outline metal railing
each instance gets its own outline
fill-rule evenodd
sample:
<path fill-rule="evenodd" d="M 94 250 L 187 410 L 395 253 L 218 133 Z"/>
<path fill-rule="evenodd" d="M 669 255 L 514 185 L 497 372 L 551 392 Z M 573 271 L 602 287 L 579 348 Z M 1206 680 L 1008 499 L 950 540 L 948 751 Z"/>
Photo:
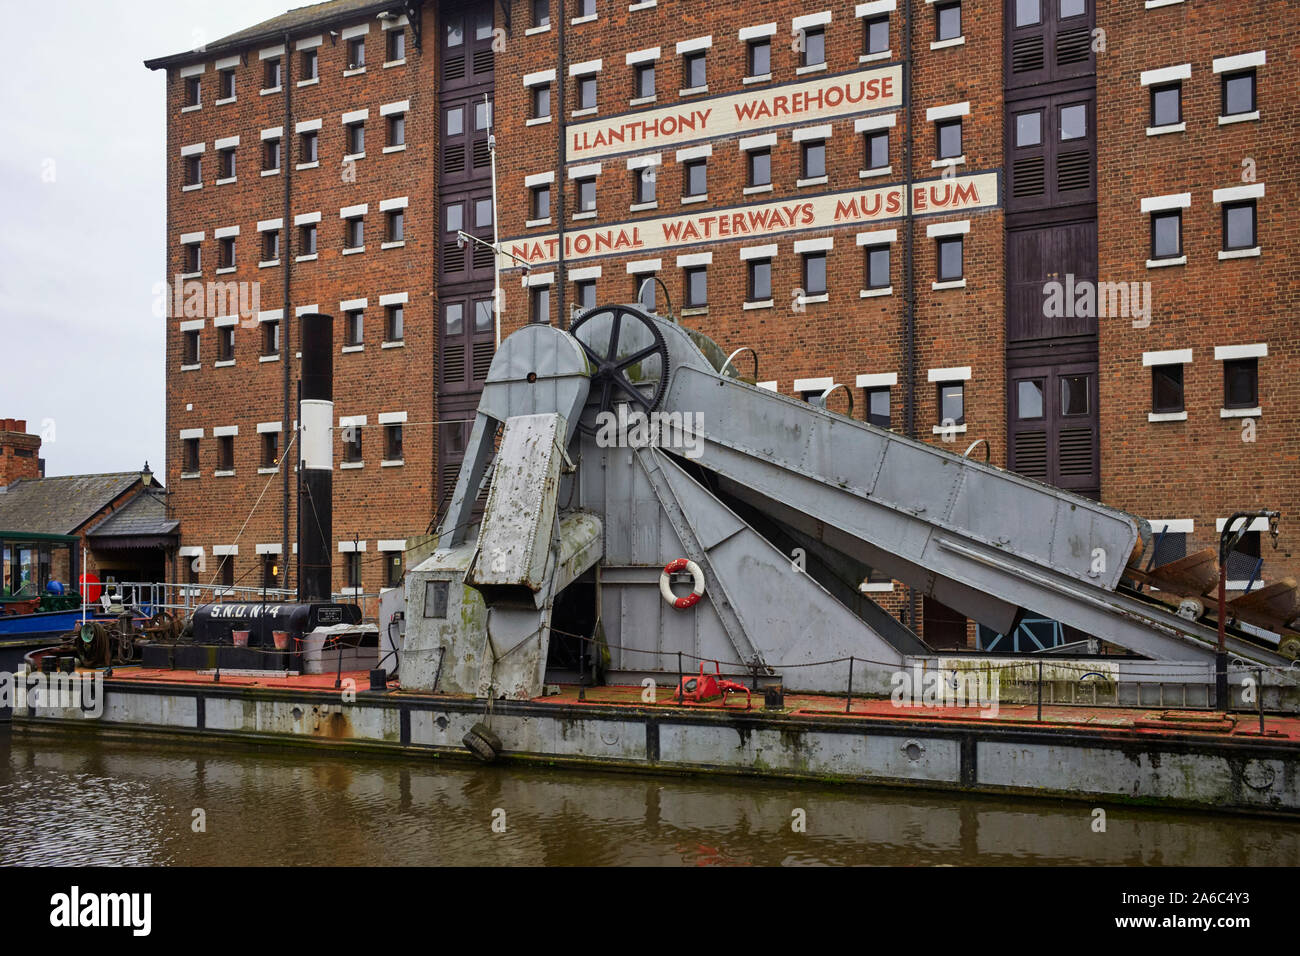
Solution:
<path fill-rule="evenodd" d="M 100 601 L 90 603 L 91 610 L 104 609 L 103 596 L 107 596 L 110 603 L 136 608 L 149 617 L 163 609 L 186 617 L 200 607 L 210 604 L 237 603 L 249 604 L 297 602 L 297 590 L 255 586 L 191 583 L 107 581 L 99 585 L 102 589 Z M 361 607 L 363 621 L 378 621 L 380 594 L 343 592 L 332 595 L 334 601 L 357 604 Z"/>

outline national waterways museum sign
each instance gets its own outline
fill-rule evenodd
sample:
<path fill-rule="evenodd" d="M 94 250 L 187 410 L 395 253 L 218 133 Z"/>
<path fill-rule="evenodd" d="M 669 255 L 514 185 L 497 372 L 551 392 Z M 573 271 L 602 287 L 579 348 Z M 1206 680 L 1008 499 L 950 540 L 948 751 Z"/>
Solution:
<path fill-rule="evenodd" d="M 877 110 L 896 109 L 902 105 L 901 65 L 892 65 L 704 99 L 685 104 L 607 117 L 567 126 L 566 162 L 580 162 L 625 153 L 654 150 L 776 127 L 844 117 Z"/>
<path fill-rule="evenodd" d="M 573 230 L 564 233 L 564 258 L 567 262 L 603 256 L 622 255 L 723 241 L 756 240 L 784 234 L 873 224 L 903 216 L 905 211 L 906 184 L 897 183 L 879 187 L 801 197 Z M 957 177 L 935 179 L 913 183 L 913 210 L 916 215 L 952 214 L 999 205 L 998 172 L 985 172 Z M 557 234 L 503 240 L 503 250 L 516 258 L 514 263 L 502 262 L 502 268 L 509 268 L 520 260 L 532 266 L 556 262 L 560 248 Z"/>

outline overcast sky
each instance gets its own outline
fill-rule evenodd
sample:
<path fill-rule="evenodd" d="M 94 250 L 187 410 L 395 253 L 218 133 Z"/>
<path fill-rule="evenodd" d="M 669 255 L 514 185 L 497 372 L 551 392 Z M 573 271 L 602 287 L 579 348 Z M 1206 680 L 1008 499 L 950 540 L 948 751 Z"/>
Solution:
<path fill-rule="evenodd" d="M 0 163 L 0 416 L 27 420 L 29 431 L 43 433 L 47 475 L 136 470 L 147 460 L 161 477 L 164 463 L 164 321 L 155 315 L 155 285 L 165 278 L 165 75 L 144 69 L 143 60 L 189 50 L 307 2 L 290 0 L 49 0 L 37 7 L 0 0 L 4 23 L 36 25 L 5 46 L 9 60 L 0 83 L 0 112 L 8 132 Z"/>

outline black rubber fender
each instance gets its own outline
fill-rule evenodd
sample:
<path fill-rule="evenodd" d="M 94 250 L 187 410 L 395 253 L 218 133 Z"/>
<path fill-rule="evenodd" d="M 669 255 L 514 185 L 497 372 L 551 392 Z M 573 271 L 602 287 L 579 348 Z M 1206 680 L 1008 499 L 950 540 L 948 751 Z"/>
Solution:
<path fill-rule="evenodd" d="M 483 762 L 488 763 L 493 762 L 502 750 L 502 744 L 498 736 L 483 723 L 479 721 L 462 737 L 462 743 L 474 757 Z"/>

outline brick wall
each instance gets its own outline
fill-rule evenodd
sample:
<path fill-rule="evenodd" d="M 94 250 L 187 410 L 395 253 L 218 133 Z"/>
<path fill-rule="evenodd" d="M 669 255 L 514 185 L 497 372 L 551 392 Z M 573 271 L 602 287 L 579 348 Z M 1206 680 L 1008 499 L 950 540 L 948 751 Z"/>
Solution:
<path fill-rule="evenodd" d="M 1149 519 L 1192 519 L 1190 547 L 1215 542 L 1215 522 L 1239 509 L 1272 508 L 1282 511 L 1278 551 L 1263 545 L 1267 581 L 1300 571 L 1300 495 L 1294 479 L 1300 452 L 1300 435 L 1291 418 L 1300 393 L 1295 371 L 1300 342 L 1295 311 L 1300 296 L 1291 263 L 1300 235 L 1292 216 L 1300 195 L 1292 154 L 1300 119 L 1294 92 L 1300 79 L 1295 53 L 1295 4 L 1270 0 L 1234 4 L 1231 18 L 1211 3 L 1192 0 L 1147 10 L 1144 5 L 1106 0 L 1099 5 L 1098 25 L 1106 30 L 1107 52 L 1098 55 L 1100 275 L 1103 282 L 1150 282 L 1153 307 L 1149 326 L 1136 328 L 1127 316 L 1100 319 L 1102 495 L 1109 502 Z M 1250 184 L 1250 168 L 1266 194 L 1257 201 L 1258 256 L 1220 261 L 1223 223 L 1213 191 Z M 1223 363 L 1215 358 L 1216 347 L 1266 343 L 1268 356 L 1258 359 L 1260 416 L 1223 418 Z M 1259 120 L 1219 125 L 1221 76 L 1214 73 L 1214 59 L 1264 50 L 1267 62 L 1256 69 Z M 1191 193 L 1182 221 L 1186 265 L 1150 269 L 1150 217 L 1141 212 L 1142 198 Z M 1151 421 L 1151 369 L 1143 365 L 1143 352 L 1187 349 L 1193 353 L 1184 370 L 1186 421 Z M 1149 88 L 1141 85 L 1142 72 L 1189 64 L 1191 74 L 1182 84 L 1183 131 L 1150 136 Z"/>
<path fill-rule="evenodd" d="M 436 347 L 432 274 L 436 246 L 435 141 L 438 126 L 432 52 L 418 52 L 408 29 L 405 65 L 384 66 L 385 32 L 375 17 L 358 18 L 356 25 L 366 24 L 366 72 L 345 77 L 346 42 L 320 30 L 318 83 L 299 85 L 301 55 L 291 41 L 287 65 L 292 112 L 286 124 L 284 92 L 261 94 L 263 65 L 258 50 L 280 44 L 265 42 L 249 49 L 236 69 L 236 102 L 217 104 L 216 53 L 204 61 L 201 110 L 182 111 L 184 83 L 175 67 L 167 75 L 168 177 L 167 272 L 173 278 L 184 271 L 180 234 L 204 231 L 202 279 L 258 284 L 258 311 L 285 310 L 284 271 L 292 275 L 285 318 L 289 341 L 291 413 L 283 420 L 283 356 L 259 362 L 262 335 L 256 314 L 236 327 L 234 366 L 214 367 L 217 345 L 212 313 L 203 315 L 200 369 L 181 371 L 183 317 L 169 304 L 167 363 L 168 482 L 186 546 L 206 548 L 205 583 L 215 572 L 212 545 L 231 545 L 257 497 L 265 492 L 238 544 L 234 575 L 239 583 L 262 584 L 255 545 L 282 543 L 282 487 L 279 475 L 261 473 L 260 422 L 283 422 L 282 450 L 296 418 L 297 311 L 308 305 L 335 317 L 335 416 L 366 416 L 361 469 L 334 470 L 335 538 L 370 542 L 362 563 L 362 587 L 374 592 L 383 581 L 377 539 L 403 539 L 424 532 L 431 515 L 434 467 L 433 430 Z M 292 175 L 289 217 L 281 231 L 281 264 L 262 268 L 258 221 L 283 219 L 285 178 Z M 378 414 L 406 411 L 403 466 L 380 468 L 384 438 Z M 343 256 L 342 208 L 366 203 L 364 253 Z M 363 350 L 345 352 L 341 301 L 365 298 Z M 382 249 L 385 223 L 380 201 L 406 196 L 404 246 Z M 404 342 L 386 348 L 382 295 L 406 293 Z M 343 114 L 365 109 L 365 157 L 346 167 Z M 385 152 L 387 129 L 381 106 L 407 100 L 405 149 Z M 212 428 L 237 426 L 234 476 L 215 477 L 217 448 Z M 293 217 L 319 211 L 316 261 L 296 262 L 299 240 Z M 239 226 L 235 272 L 217 275 L 215 229 Z M 301 170 L 297 125 L 320 119 L 319 167 Z M 181 148 L 204 142 L 202 189 L 182 190 Z M 261 131 L 283 126 L 281 173 L 262 176 Z M 238 135 L 236 182 L 217 185 L 216 140 Z M 199 477 L 181 477 L 181 430 L 202 428 Z M 296 540 L 295 483 L 290 473 L 289 542 Z M 335 587 L 344 586 L 342 563 L 335 554 Z M 294 561 L 281 562 L 293 581 Z M 336 462 L 342 458 L 342 441 L 335 441 Z"/>
<path fill-rule="evenodd" d="M 621 4 L 599 4 L 596 21 L 566 26 L 566 64 L 557 64 L 557 30 L 513 36 L 497 72 L 498 138 L 506 147 L 499 170 L 502 236 L 553 235 L 554 224 L 531 228 L 526 176 L 551 171 L 566 191 L 563 205 L 568 229 L 592 226 L 592 220 L 573 220 L 578 201 L 565 171 L 557 164 L 556 119 L 576 109 L 577 87 L 566 66 L 600 57 L 598 116 L 628 112 L 637 90 L 625 54 L 659 45 L 654 108 L 701 103 L 701 96 L 681 96 L 683 65 L 675 44 L 711 34 L 707 60 L 708 97 L 801 80 L 791 18 L 825 10 L 832 14 L 825 33 L 828 74 L 876 67 L 903 58 L 902 9 L 891 14 L 890 58 L 860 63 L 865 41 L 856 3 L 833 0 L 811 5 L 767 1 L 735 6 L 668 3 L 632 12 Z M 640 252 L 570 263 L 570 269 L 600 265 L 597 301 L 631 301 L 635 284 L 626 267 L 632 261 L 657 257 L 675 309 L 680 316 L 685 286 L 674 259 L 678 253 L 711 252 L 708 310 L 687 315 L 684 321 L 714 338 L 726 353 L 747 345 L 760 353 L 758 377 L 793 395 L 795 379 L 831 378 L 853 390 L 855 416 L 864 416 L 865 393 L 855 385 L 858 374 L 896 372 L 901 385 L 891 393 L 893 427 L 904 426 L 904 262 L 903 219 L 878 224 L 711 243 L 707 246 Z M 918 438 L 938 441 L 937 385 L 928 381 L 928 369 L 970 366 L 964 433 L 944 435 L 957 452 L 979 437 L 988 440 L 993 463 L 1006 463 L 1002 306 L 1004 287 L 1002 213 L 991 208 L 954 215 L 917 217 L 915 229 L 916 425 Z M 934 125 L 926 120 L 927 108 L 970 102 L 963 126 L 964 163 L 955 172 L 997 170 L 1001 165 L 1001 21 L 997 3 L 966 2 L 963 45 L 930 50 L 935 31 L 932 6 L 913 3 L 916 69 L 911 111 L 914 138 L 913 175 L 917 180 L 937 178 Z M 863 178 L 864 144 L 853 116 L 830 121 L 826 184 L 799 188 L 801 149 L 791 134 L 801 127 L 829 122 L 815 118 L 778 127 L 772 155 L 772 194 L 745 196 L 747 164 L 736 135 L 713 143 L 707 174 L 709 207 L 729 207 L 781 197 L 795 204 L 810 196 L 903 181 L 905 120 L 899 110 L 890 138 L 890 176 Z M 672 146 L 633 154 L 658 153 L 657 210 L 633 213 L 634 181 L 622 155 L 604 159 L 597 183 L 597 224 L 696 212 L 700 206 L 682 203 L 683 173 Z M 936 251 L 926 225 L 969 218 L 964 252 L 966 287 L 934 291 Z M 864 253 L 855 240 L 858 231 L 898 229 L 891 253 L 891 295 L 864 297 Z M 802 262 L 793 241 L 830 236 L 827 301 L 801 304 Z M 771 307 L 746 310 L 747 273 L 740 249 L 775 242 Z M 552 68 L 565 74 L 566 102 L 562 108 L 552 87 L 552 123 L 526 125 L 531 110 L 525 76 Z M 740 30 L 772 22 L 777 25 L 772 39 L 772 80 L 766 84 L 747 84 L 747 47 Z M 528 320 L 527 295 L 514 281 L 506 284 L 506 327 L 515 329 Z M 901 590 L 880 600 L 893 611 L 901 609 Z M 847 411 L 847 401 L 837 392 L 831 407 Z"/>
<path fill-rule="evenodd" d="M 1240 506 L 1268 506 L 1296 515 L 1296 493 L 1288 483 L 1300 440 L 1283 418 L 1297 387 L 1289 373 L 1298 345 L 1284 263 L 1297 235 L 1284 214 L 1298 197 L 1284 154 L 1296 135 L 1294 16 L 1282 0 L 1238 4 L 1229 22 L 1209 0 L 1188 0 L 1149 10 L 1128 0 L 1099 0 L 1096 19 L 1107 47 L 1097 55 L 1100 281 L 1151 281 L 1156 307 L 1150 327 L 1135 330 L 1128 318 L 1100 321 L 1102 499 L 1148 519 L 1195 518 L 1198 539 L 1213 537 L 1213 521 Z M 577 86 L 568 66 L 600 58 L 596 119 L 648 108 L 701 105 L 713 97 L 817 77 L 799 73 L 791 19 L 827 11 L 825 76 L 875 68 L 903 59 L 903 2 L 891 13 L 890 57 L 863 62 L 863 25 L 853 1 L 756 0 L 742 6 L 667 1 L 632 11 L 624 0 L 598 0 L 595 20 L 565 24 L 566 57 L 558 63 L 559 19 L 576 17 L 577 3 L 553 0 L 550 29 L 534 29 L 527 4 L 512 4 L 513 28 L 505 33 L 498 5 L 495 107 L 500 232 L 503 239 L 554 235 L 562 212 L 566 231 L 766 202 L 870 188 L 903 181 L 906 117 L 900 108 L 891 130 L 889 175 L 862 178 L 863 143 L 853 117 L 799 120 L 775 128 L 771 194 L 747 196 L 745 156 L 736 142 L 748 129 L 712 140 L 706 203 L 684 205 L 676 145 L 657 147 L 657 209 L 635 211 L 627 152 L 601 159 L 595 219 L 573 219 L 577 201 L 558 152 L 558 118 L 575 110 Z M 338 355 L 336 395 L 339 416 L 407 410 L 405 466 L 380 470 L 370 450 L 380 437 L 367 433 L 364 469 L 336 472 L 335 538 L 372 540 L 364 568 L 378 568 L 373 540 L 422 532 L 433 511 L 433 433 L 414 424 L 436 419 L 434 306 L 436 177 L 436 4 L 425 4 L 425 53 L 408 43 L 408 65 L 383 71 L 372 47 L 366 75 L 342 77 L 343 43 L 322 45 L 319 85 L 294 90 L 292 123 L 321 117 L 321 168 L 295 174 L 291 215 L 320 210 L 320 261 L 295 265 L 290 303 L 336 312 L 340 299 L 369 297 L 365 351 Z M 729 351 L 745 344 L 760 353 L 759 379 L 791 395 L 795 380 L 829 378 L 853 390 L 855 416 L 865 415 L 858 374 L 895 372 L 891 423 L 904 424 L 904 219 L 568 261 L 567 268 L 600 266 L 597 301 L 631 301 L 630 261 L 656 257 L 679 316 L 684 292 L 677 254 L 710 252 L 708 309 L 684 317 Z M 985 438 L 993 464 L 1006 464 L 1005 217 L 996 204 L 946 215 L 916 217 L 914 228 L 916 432 L 925 441 L 950 440 L 954 451 Z M 168 352 L 168 475 L 187 544 L 228 544 L 265 478 L 256 474 L 256 422 L 280 419 L 281 364 L 255 363 L 257 331 L 241 329 L 235 368 L 212 369 L 212 326 L 206 324 L 202 370 L 178 372 L 181 340 L 173 317 Z M 282 178 L 256 176 L 259 130 L 283 124 L 283 94 L 258 96 L 260 65 L 254 48 L 240 71 L 238 103 L 213 106 L 215 75 L 209 61 L 202 110 L 181 114 L 176 71 L 168 80 L 169 274 L 178 272 L 180 232 L 206 230 L 204 278 L 210 278 L 216 227 L 241 225 L 238 278 L 263 281 L 262 310 L 282 307 L 281 268 L 258 269 L 250 247 L 257 220 L 282 217 Z M 968 102 L 959 175 L 1001 170 L 1003 163 L 1003 0 L 964 0 L 962 43 L 933 49 L 935 6 L 912 0 L 914 80 L 910 105 L 915 179 L 938 178 L 931 108 Z M 1219 262 L 1219 213 L 1211 191 L 1241 184 L 1242 161 L 1249 157 L 1268 194 L 1259 203 L 1260 257 Z M 1222 372 L 1214 347 L 1266 342 L 1254 442 L 1242 442 L 1242 419 L 1220 419 Z M 1260 121 L 1219 126 L 1213 58 L 1267 49 L 1268 64 L 1259 70 Z M 393 196 L 409 196 L 406 248 L 341 257 L 340 206 L 369 202 L 368 235 L 379 231 L 378 202 Z M 1187 266 L 1147 270 L 1149 223 L 1138 210 L 1142 197 L 1192 192 L 1184 220 Z M 1142 352 L 1192 348 L 1186 383 L 1188 422 L 1147 422 L 1152 387 Z M 1187 62 L 1193 67 L 1183 95 L 1187 132 L 1150 138 L 1141 72 Z M 936 254 L 927 226 L 966 219 L 964 287 L 935 290 Z M 856 232 L 894 228 L 890 294 L 862 298 L 864 261 Z M 965 432 L 940 437 L 932 368 L 967 368 Z M 798 304 L 803 268 L 793 241 L 829 237 L 827 301 Z M 771 307 L 745 309 L 746 275 L 741 248 L 775 242 Z M 800 154 L 793 130 L 829 122 L 826 184 L 798 186 Z M 409 290 L 406 346 L 395 351 L 377 348 L 378 295 Z M 354 183 L 341 182 L 342 112 L 368 107 L 367 152 Z M 280 541 L 278 477 L 242 540 L 237 568 L 250 567 L 253 543 Z M 748 85 L 744 29 L 773 22 L 771 82 Z M 551 121 L 532 124 L 526 76 L 554 68 L 563 78 L 566 103 L 552 92 Z M 707 36 L 707 92 L 685 96 L 679 43 Z M 406 152 L 384 156 L 378 107 L 409 98 Z M 628 53 L 658 46 L 655 101 L 637 108 Z M 212 426 L 239 424 L 236 477 L 213 478 Z M 532 228 L 525 177 L 550 171 L 556 180 L 551 223 Z M 241 135 L 239 183 L 213 186 L 214 139 Z M 190 426 L 206 428 L 200 479 L 180 479 L 177 435 Z M 504 276 L 504 335 L 528 321 L 529 303 L 516 269 Z M 180 147 L 206 141 L 204 188 L 182 193 Z M 1282 549 L 1269 563 L 1269 577 L 1294 571 L 1285 517 Z M 553 287 L 550 322 L 568 324 L 560 312 Z M 881 602 L 899 611 L 901 590 Z"/>

